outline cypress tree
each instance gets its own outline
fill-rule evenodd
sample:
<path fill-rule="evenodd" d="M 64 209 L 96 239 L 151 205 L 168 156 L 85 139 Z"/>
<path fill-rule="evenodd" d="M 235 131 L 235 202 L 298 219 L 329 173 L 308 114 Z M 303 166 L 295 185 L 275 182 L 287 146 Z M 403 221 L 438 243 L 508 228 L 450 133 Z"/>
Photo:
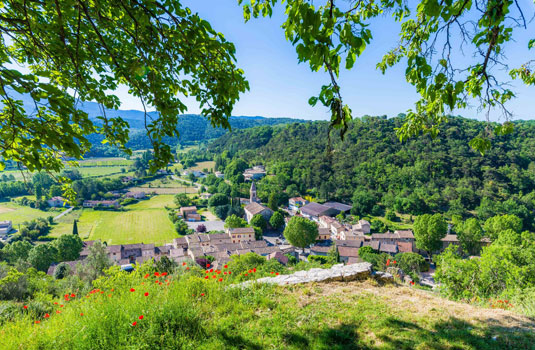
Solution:
<path fill-rule="evenodd" d="M 78 235 L 77 222 L 77 220 L 74 220 L 73 227 L 73 235 Z"/>

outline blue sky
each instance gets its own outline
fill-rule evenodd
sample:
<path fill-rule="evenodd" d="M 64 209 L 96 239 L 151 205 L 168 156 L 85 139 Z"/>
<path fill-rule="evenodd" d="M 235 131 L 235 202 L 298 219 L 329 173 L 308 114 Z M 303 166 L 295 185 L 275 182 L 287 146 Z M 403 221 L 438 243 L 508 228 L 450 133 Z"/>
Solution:
<path fill-rule="evenodd" d="M 243 21 L 242 10 L 235 0 L 183 0 L 182 3 L 210 22 L 212 26 L 236 45 L 238 66 L 244 70 L 251 87 L 250 91 L 244 94 L 234 108 L 233 115 L 259 115 L 269 117 L 290 117 L 308 119 L 329 119 L 329 112 L 323 106 L 310 107 L 307 102 L 310 96 L 317 95 L 321 86 L 329 82 L 328 76 L 324 72 L 317 73 L 310 70 L 307 64 L 299 64 L 294 47 L 285 40 L 283 31 L 280 26 L 284 20 L 282 6 L 278 5 L 271 19 L 254 19 L 247 23 Z M 388 70 L 384 76 L 375 69 L 375 65 L 386 51 L 396 44 L 399 27 L 387 16 L 371 27 L 374 37 L 373 41 L 351 71 L 342 71 L 340 79 L 344 101 L 352 108 L 354 116 L 371 115 L 383 115 L 394 116 L 411 108 L 418 97 L 413 87 L 405 81 L 403 64 Z M 535 97 L 535 87 L 528 88 L 514 83 L 518 98 L 508 105 L 515 114 L 515 119 L 535 119 L 533 104 Z M 528 54 L 533 58 L 535 53 L 527 51 L 527 34 L 521 33 L 516 44 L 509 46 L 514 50 L 509 53 L 508 58 L 511 65 L 519 64 L 526 60 Z M 117 92 L 123 102 L 122 109 L 141 109 L 140 103 L 128 96 L 125 88 Z M 485 114 L 473 108 L 454 112 L 470 118 L 485 119 Z M 194 100 L 186 100 L 190 113 L 200 112 Z M 498 121 L 497 113 L 490 118 Z M 528 6 L 534 7 L 533 2 L 528 2 Z"/>

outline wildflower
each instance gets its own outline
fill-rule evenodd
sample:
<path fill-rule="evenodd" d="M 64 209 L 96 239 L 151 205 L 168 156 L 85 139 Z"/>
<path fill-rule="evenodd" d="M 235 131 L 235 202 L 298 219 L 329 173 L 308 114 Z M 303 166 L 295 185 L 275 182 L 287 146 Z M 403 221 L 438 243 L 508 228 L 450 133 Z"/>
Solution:
<path fill-rule="evenodd" d="M 206 270 L 205 273 L 207 274 L 211 271 L 208 270 Z"/>
<path fill-rule="evenodd" d="M 212 269 L 210 269 L 210 273 L 211 273 L 215 270 Z"/>
<path fill-rule="evenodd" d="M 276 271 L 275 275 L 279 275 L 278 271 L 277 273 Z"/>
<path fill-rule="evenodd" d="M 108 294 L 108 297 L 112 297 L 112 294 Z"/>
<path fill-rule="evenodd" d="M 246 273 L 244 273 L 244 276 L 248 276 L 248 274 Z"/>
<path fill-rule="evenodd" d="M 398 262 L 395 260 L 394 259 L 393 264 L 396 264 Z"/>
<path fill-rule="evenodd" d="M 80 316 L 84 316 L 84 314 L 82 313 L 80 313 Z"/>
<path fill-rule="evenodd" d="M 169 282 L 167 278 L 165 281 L 165 282 Z"/>
<path fill-rule="evenodd" d="M 132 326 L 136 326 L 137 325 L 137 321 L 134 321 L 132 324 Z"/>
<path fill-rule="evenodd" d="M 169 274 L 167 272 L 163 272 L 161 275 L 161 276 L 165 276 Z"/>
<path fill-rule="evenodd" d="M 154 282 L 158 284 L 160 282 L 157 280 Z"/>
<path fill-rule="evenodd" d="M 215 278 L 218 276 L 214 275 L 211 277 L 215 279 Z"/>
<path fill-rule="evenodd" d="M 272 271 L 269 273 L 274 274 L 274 272 Z"/>
<path fill-rule="evenodd" d="M 49 318 L 50 316 L 47 312 L 44 317 L 45 318 Z"/>
<path fill-rule="evenodd" d="M 55 312 L 58 314 L 62 313 L 58 310 Z"/>
<path fill-rule="evenodd" d="M 386 266 L 389 266 L 390 264 L 390 259 L 388 259 L 386 263 Z"/>
<path fill-rule="evenodd" d="M 204 296 L 205 296 L 205 293 L 202 293 L 199 295 Z"/>
<path fill-rule="evenodd" d="M 209 276 L 207 275 L 206 274 L 205 279 L 209 279 Z"/>
<path fill-rule="evenodd" d="M 247 272 L 251 273 L 254 271 L 250 270 Z"/>
<path fill-rule="evenodd" d="M 111 291 L 112 293 L 114 290 L 114 288 L 112 288 Z"/>
<path fill-rule="evenodd" d="M 253 272 L 256 273 L 257 269 L 256 271 L 256 268 L 253 268 Z"/>
<path fill-rule="evenodd" d="M 224 280 L 221 278 L 219 278 L 218 281 L 221 282 Z"/>
<path fill-rule="evenodd" d="M 158 277 L 159 275 L 160 277 L 160 273 L 159 272 L 155 272 L 154 275 Z"/>
<path fill-rule="evenodd" d="M 227 267 L 228 269 L 228 265 L 224 265 L 225 270 Z"/>
<path fill-rule="evenodd" d="M 145 317 L 142 315 L 140 315 L 139 318 L 141 320 Z"/>
<path fill-rule="evenodd" d="M 145 292 L 144 295 L 146 297 L 150 294 L 147 292 Z"/>
<path fill-rule="evenodd" d="M 149 276 L 149 275 L 148 272 L 144 277 L 146 280 Z"/>
<path fill-rule="evenodd" d="M 229 276 L 231 273 L 231 271 L 228 271 Z"/>
<path fill-rule="evenodd" d="M 136 289 L 132 288 L 131 287 L 130 292 L 135 292 L 135 290 Z"/>
<path fill-rule="evenodd" d="M 41 322 L 38 320 L 34 322 L 37 324 L 39 324 Z"/>
<path fill-rule="evenodd" d="M 207 266 L 208 269 L 211 265 L 209 263 L 205 266 Z"/>
<path fill-rule="evenodd" d="M 100 294 L 104 294 L 104 291 L 100 291 Z"/>
<path fill-rule="evenodd" d="M 25 305 L 22 307 L 25 309 L 29 308 Z"/>
<path fill-rule="evenodd" d="M 186 262 L 183 262 L 182 265 L 185 266 L 186 264 Z"/>
<path fill-rule="evenodd" d="M 60 305 L 61 309 L 64 305 L 62 304 Z"/>
<path fill-rule="evenodd" d="M 58 302 L 54 302 L 55 305 L 58 305 Z"/>
<path fill-rule="evenodd" d="M 186 267 L 186 270 L 190 270 L 190 268 L 188 267 Z"/>
<path fill-rule="evenodd" d="M 77 296 L 75 294 L 71 294 L 70 297 L 73 298 Z"/>
<path fill-rule="evenodd" d="M 144 285 L 144 282 L 142 282 L 141 285 Z"/>

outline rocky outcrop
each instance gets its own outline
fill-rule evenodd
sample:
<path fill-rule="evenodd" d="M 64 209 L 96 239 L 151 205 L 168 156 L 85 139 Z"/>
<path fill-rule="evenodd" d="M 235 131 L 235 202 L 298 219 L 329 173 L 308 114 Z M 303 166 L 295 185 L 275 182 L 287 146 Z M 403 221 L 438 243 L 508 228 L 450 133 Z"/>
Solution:
<path fill-rule="evenodd" d="M 267 277 L 252 281 L 246 281 L 240 285 L 248 285 L 254 283 L 265 283 L 281 285 L 287 285 L 314 282 L 347 281 L 363 279 L 370 277 L 372 270 L 372 264 L 365 262 L 349 265 L 345 265 L 341 264 L 335 265 L 329 269 L 314 268 L 306 271 L 298 271 L 289 275 L 281 275 L 274 277 Z"/>

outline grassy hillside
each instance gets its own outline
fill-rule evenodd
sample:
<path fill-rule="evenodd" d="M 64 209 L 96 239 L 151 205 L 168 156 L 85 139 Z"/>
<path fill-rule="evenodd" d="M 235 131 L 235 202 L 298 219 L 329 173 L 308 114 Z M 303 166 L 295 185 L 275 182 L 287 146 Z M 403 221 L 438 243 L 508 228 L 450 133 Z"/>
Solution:
<path fill-rule="evenodd" d="M 3 349 L 262 349 L 441 349 L 535 349 L 534 322 L 505 310 L 485 309 L 444 300 L 424 291 L 396 286 L 379 286 L 373 281 L 321 284 L 281 287 L 259 285 L 244 289 L 227 287 L 225 274 L 221 273 L 222 282 L 212 278 L 203 279 L 204 271 L 184 270 L 173 276 L 143 278 L 144 266 L 130 275 L 116 271 L 110 278 L 98 280 L 95 284 L 96 291 L 85 295 L 77 295 L 67 300 L 52 300 L 48 303 L 28 304 L 25 319 L 3 324 L 0 328 Z"/>

